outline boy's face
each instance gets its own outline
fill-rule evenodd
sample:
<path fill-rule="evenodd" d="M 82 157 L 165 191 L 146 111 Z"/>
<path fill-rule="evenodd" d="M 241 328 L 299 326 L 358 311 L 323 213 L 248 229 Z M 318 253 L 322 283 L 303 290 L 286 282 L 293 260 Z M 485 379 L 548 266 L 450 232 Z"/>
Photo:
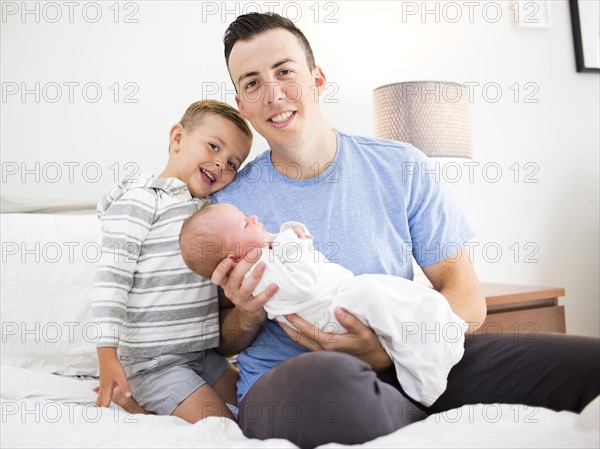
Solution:
<path fill-rule="evenodd" d="M 170 167 L 169 176 L 178 178 L 185 183 L 193 197 L 205 197 L 223 188 L 232 182 L 238 169 L 249 154 L 251 144 L 250 140 L 235 124 L 219 115 L 213 114 L 207 114 L 202 117 L 201 123 L 190 131 L 177 124 L 173 126 L 170 132 Z"/>
<path fill-rule="evenodd" d="M 316 116 L 318 109 L 318 98 L 323 89 L 325 78 L 320 68 L 309 69 L 303 47 L 296 36 L 284 29 L 273 29 L 258 35 L 247 41 L 239 41 L 234 44 L 229 59 L 230 74 L 237 90 L 236 101 L 240 112 L 271 145 L 276 144 L 284 145 L 302 138 L 302 133 L 310 129 L 310 119 Z"/>
<path fill-rule="evenodd" d="M 245 256 L 248 252 L 254 248 L 264 246 L 264 243 L 272 241 L 272 236 L 265 231 L 263 224 L 258 221 L 256 215 L 249 216 L 245 216 L 241 211 L 231 204 L 220 203 L 213 206 L 218 214 L 219 220 L 219 228 L 224 241 L 229 250 L 235 249 L 235 254 L 240 257 Z"/>

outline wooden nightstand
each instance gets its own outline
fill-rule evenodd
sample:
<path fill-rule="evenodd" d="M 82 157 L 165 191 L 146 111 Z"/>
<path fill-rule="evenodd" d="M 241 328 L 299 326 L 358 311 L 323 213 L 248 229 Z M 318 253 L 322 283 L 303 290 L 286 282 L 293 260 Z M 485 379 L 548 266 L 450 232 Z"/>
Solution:
<path fill-rule="evenodd" d="M 534 334 L 540 332 L 566 332 L 564 306 L 558 306 L 558 297 L 565 296 L 564 288 L 512 285 L 502 284 L 482 283 L 488 310 L 487 318 L 477 332 L 485 332 L 490 334 L 503 332 L 529 334 Z"/>

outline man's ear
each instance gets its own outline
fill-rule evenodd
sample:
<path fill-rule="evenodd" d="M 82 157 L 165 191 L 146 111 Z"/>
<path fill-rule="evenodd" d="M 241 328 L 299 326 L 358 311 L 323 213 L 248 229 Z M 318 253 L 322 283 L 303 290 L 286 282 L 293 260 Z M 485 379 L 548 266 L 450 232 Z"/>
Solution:
<path fill-rule="evenodd" d="M 236 104 L 241 115 L 245 118 L 246 118 L 245 113 L 245 109 L 239 98 L 239 95 L 236 94 L 235 98 Z"/>
<path fill-rule="evenodd" d="M 315 84 L 315 86 L 319 95 L 321 95 L 324 89 L 324 87 L 326 83 L 326 77 L 323 71 L 320 66 L 315 66 L 313 69 L 313 73 Z"/>
<path fill-rule="evenodd" d="M 181 124 L 177 123 L 170 128 L 169 135 L 170 149 L 174 152 L 178 152 L 180 148 L 180 142 L 183 132 L 183 128 Z"/>

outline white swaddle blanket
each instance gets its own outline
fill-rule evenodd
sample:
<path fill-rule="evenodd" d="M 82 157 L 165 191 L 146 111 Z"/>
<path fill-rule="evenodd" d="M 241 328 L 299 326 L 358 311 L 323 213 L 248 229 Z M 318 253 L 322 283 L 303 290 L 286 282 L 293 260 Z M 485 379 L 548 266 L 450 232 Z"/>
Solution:
<path fill-rule="evenodd" d="M 339 264 L 328 261 L 324 255 L 314 249 L 311 239 L 299 239 L 292 228 L 299 228 L 308 234 L 306 227 L 302 223 L 288 222 L 282 225 L 269 250 L 263 249 L 260 261 L 266 262 L 267 268 L 254 293 L 259 294 L 272 282 L 279 286 L 277 293 L 266 303 L 265 309 L 269 317 L 289 324 L 283 315 L 295 313 L 305 320 L 326 332 L 343 333 L 348 331 L 335 319 L 334 310 L 338 307 L 343 307 L 374 330 L 394 364 L 400 385 L 410 397 L 426 406 L 433 404 L 446 388 L 448 372 L 461 358 L 464 352 L 464 333 L 468 325 L 452 311 L 445 297 L 437 291 L 396 276 L 377 274 L 365 274 L 357 276 Z"/>

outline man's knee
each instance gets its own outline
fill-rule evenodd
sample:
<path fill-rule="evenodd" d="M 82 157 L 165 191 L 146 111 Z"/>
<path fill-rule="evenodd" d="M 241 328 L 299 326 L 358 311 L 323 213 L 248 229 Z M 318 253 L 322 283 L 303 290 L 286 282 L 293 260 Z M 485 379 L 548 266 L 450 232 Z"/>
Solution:
<path fill-rule="evenodd" d="M 302 447 L 308 447 L 333 442 L 348 444 L 362 443 L 391 432 L 426 416 L 391 386 L 379 380 L 369 366 L 355 357 L 340 353 L 323 351 L 303 354 L 280 365 L 266 375 L 252 387 L 241 404 L 240 423 L 246 435 L 255 438 L 285 438 Z"/>

